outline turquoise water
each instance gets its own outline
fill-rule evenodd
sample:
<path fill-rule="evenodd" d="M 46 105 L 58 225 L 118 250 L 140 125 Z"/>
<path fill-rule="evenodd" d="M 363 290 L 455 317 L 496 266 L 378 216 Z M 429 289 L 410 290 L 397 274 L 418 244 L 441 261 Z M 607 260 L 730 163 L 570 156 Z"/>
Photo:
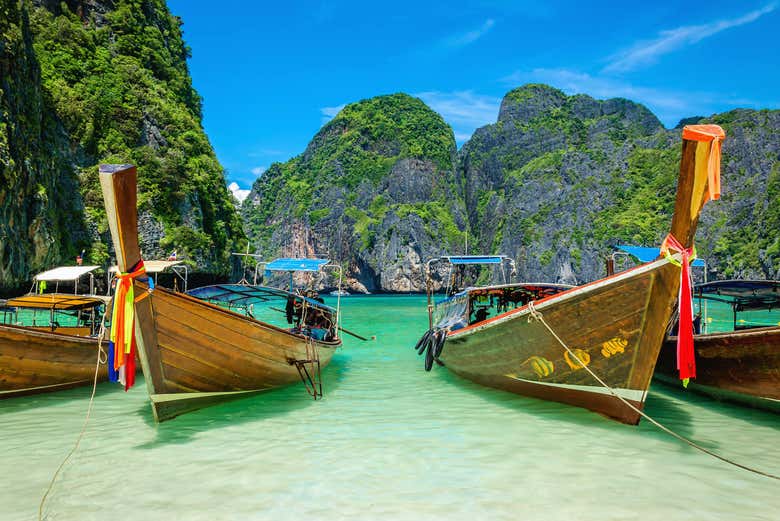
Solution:
<path fill-rule="evenodd" d="M 366 344 L 350 337 L 324 373 L 325 400 L 313 402 L 299 385 L 192 413 L 160 425 L 154 424 L 142 379 L 128 394 L 107 383 L 99 386 L 90 423 L 80 447 L 61 474 L 45 506 L 47 520 L 101 520 L 127 517 L 144 520 L 398 520 L 688 520 L 776 520 L 780 503 L 780 483 L 729 466 L 684 445 L 645 422 L 637 427 L 623 425 L 583 410 L 484 388 L 463 380 L 438 367 L 426 374 L 412 346 L 428 325 L 422 296 L 376 297 L 343 298 L 345 328 L 378 338 Z M 58 464 L 74 444 L 86 412 L 90 388 L 0 402 L 0 476 L 0 520 L 36 520 L 39 502 Z M 723 455 L 780 474 L 780 416 L 732 406 L 659 385 L 652 388 L 646 411 L 678 432 Z"/>
<path fill-rule="evenodd" d="M 734 315 L 731 305 L 722 302 L 712 301 L 700 301 L 694 298 L 694 313 L 702 313 L 703 333 L 712 333 L 722 331 L 734 331 Z M 775 308 L 771 310 L 753 310 L 738 312 L 736 318 L 737 322 L 737 326 L 748 326 L 759 327 L 780 326 L 780 309 Z"/>

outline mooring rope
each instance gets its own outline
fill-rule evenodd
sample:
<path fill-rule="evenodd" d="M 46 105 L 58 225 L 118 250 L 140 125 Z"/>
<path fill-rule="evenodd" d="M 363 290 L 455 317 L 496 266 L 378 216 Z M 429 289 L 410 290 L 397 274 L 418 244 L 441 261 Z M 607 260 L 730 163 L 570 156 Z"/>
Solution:
<path fill-rule="evenodd" d="M 529 313 L 528 322 L 534 320 L 542 323 L 558 342 L 596 381 L 627 406 L 660 429 L 670 435 L 700 451 L 726 463 L 756 474 L 776 480 L 780 480 L 780 476 L 775 475 L 739 463 L 722 456 L 673 431 L 660 423 L 639 409 L 622 397 L 588 367 L 580 359 L 561 339 L 547 323 L 544 319 L 543 315 L 534 306 L 533 302 L 528 302 Z"/>
<path fill-rule="evenodd" d="M 74 445 L 56 470 L 40 502 L 38 516 L 38 520 L 42 521 L 43 517 L 43 508 L 47 497 L 53 488 L 55 482 L 59 474 L 67 462 L 77 450 L 84 435 L 89 421 L 96 391 L 100 365 L 107 363 L 107 356 L 102 347 L 102 343 L 106 334 L 105 322 L 110 309 L 106 305 L 106 310 L 102 318 L 98 338 L 98 346 L 96 363 L 92 389 L 85 419 L 80 433 Z"/>

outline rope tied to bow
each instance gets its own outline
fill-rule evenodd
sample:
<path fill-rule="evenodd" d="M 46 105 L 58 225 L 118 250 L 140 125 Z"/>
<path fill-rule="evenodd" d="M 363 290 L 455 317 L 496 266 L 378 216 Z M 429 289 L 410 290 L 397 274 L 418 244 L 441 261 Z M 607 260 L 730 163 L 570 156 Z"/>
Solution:
<path fill-rule="evenodd" d="M 677 439 L 702 452 L 726 463 L 750 472 L 772 479 L 780 481 L 780 476 L 775 475 L 740 463 L 720 455 L 677 433 L 659 422 L 621 396 L 607 383 L 594 372 L 560 337 L 545 320 L 542 314 L 535 307 L 532 300 L 527 306 L 529 315 L 528 322 L 540 322 L 570 356 L 606 390 L 613 396 L 633 411 L 663 431 Z"/>

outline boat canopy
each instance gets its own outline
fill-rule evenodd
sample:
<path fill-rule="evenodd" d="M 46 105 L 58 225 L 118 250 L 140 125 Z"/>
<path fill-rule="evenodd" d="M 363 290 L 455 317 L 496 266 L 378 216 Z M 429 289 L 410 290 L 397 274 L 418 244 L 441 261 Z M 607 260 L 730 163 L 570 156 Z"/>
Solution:
<path fill-rule="evenodd" d="M 443 256 L 440 258 L 446 260 L 452 264 L 458 265 L 471 264 L 500 264 L 504 259 L 508 259 L 508 257 L 501 255 L 479 256 L 473 256 L 466 255 L 462 256 Z"/>
<path fill-rule="evenodd" d="M 274 288 L 241 284 L 218 284 L 188 290 L 187 294 L 196 298 L 207 301 L 224 303 L 233 306 L 247 307 L 256 304 L 261 304 L 274 301 L 286 301 L 290 296 L 294 296 L 296 300 L 304 300 L 313 307 L 335 312 L 335 309 L 309 298 L 298 295 L 294 295 L 286 291 Z"/>
<path fill-rule="evenodd" d="M 653 247 L 646 247 L 626 245 L 618 245 L 617 249 L 632 256 L 637 258 L 641 262 L 650 262 L 659 258 L 661 249 Z M 706 265 L 705 260 L 696 258 L 693 262 L 691 266 L 700 267 L 705 267 Z"/>
<path fill-rule="evenodd" d="M 73 281 L 77 280 L 82 276 L 95 270 L 100 266 L 62 266 L 38 274 L 34 277 L 34 281 L 60 282 L 65 281 Z"/>
<path fill-rule="evenodd" d="M 290 272 L 294 271 L 317 272 L 330 262 L 328 259 L 308 258 L 280 258 L 265 264 L 265 271 L 277 271 Z"/>
<path fill-rule="evenodd" d="M 30 294 L 19 297 L 8 299 L 4 306 L 11 307 L 17 307 L 31 309 L 47 309 L 70 310 L 88 309 L 110 301 L 110 297 L 92 296 L 83 296 L 51 293 L 53 294 Z"/>
<path fill-rule="evenodd" d="M 721 301 L 731 304 L 740 310 L 757 309 L 767 309 L 780 308 L 780 281 L 754 280 L 724 280 L 695 285 L 694 294 L 705 299 Z"/>
<path fill-rule="evenodd" d="M 175 266 L 184 265 L 183 261 L 179 261 L 173 260 L 174 261 L 162 260 L 144 260 L 144 266 L 146 273 L 159 273 L 164 271 Z M 118 267 L 116 265 L 111 267 L 109 271 L 112 273 L 116 273 L 118 271 Z"/>

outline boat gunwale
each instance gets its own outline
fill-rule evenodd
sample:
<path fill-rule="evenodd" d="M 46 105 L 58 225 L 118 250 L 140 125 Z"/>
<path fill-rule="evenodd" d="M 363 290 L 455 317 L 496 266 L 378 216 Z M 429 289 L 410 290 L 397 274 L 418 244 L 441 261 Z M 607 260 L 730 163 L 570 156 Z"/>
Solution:
<path fill-rule="evenodd" d="M 534 301 L 533 306 L 537 309 L 543 309 L 557 303 L 571 299 L 604 286 L 643 275 L 670 263 L 668 259 L 662 258 L 655 261 L 649 262 L 601 279 L 563 291 L 559 293 Z M 453 339 L 463 337 L 488 328 L 495 326 L 512 319 L 527 315 L 530 311 L 528 303 L 526 305 L 503 313 L 490 318 L 453 331 L 448 331 L 447 337 Z M 486 286 L 472 289 L 488 289 L 494 286 Z M 679 259 L 680 255 L 676 254 L 672 256 Z"/>
<path fill-rule="evenodd" d="M 34 326 L 24 326 L 5 324 L 0 324 L 0 330 L 7 328 L 25 334 L 30 334 L 34 336 L 45 337 L 53 337 L 56 339 L 65 339 L 74 340 L 81 343 L 90 344 L 98 342 L 98 336 L 82 336 L 43 330 L 32 327 Z"/>
<path fill-rule="evenodd" d="M 150 292 L 147 285 L 141 281 L 136 281 L 146 286 L 145 291 L 149 291 L 152 297 L 156 291 L 162 291 L 169 296 L 183 298 L 194 304 L 203 306 L 223 313 L 229 316 L 243 320 L 259 327 L 269 329 L 275 332 L 282 333 L 299 340 L 307 341 L 309 340 L 324 347 L 338 347 L 342 345 L 342 341 L 340 336 L 334 341 L 318 340 L 305 335 L 292 333 L 288 330 L 260 320 L 255 319 L 221 307 L 208 301 L 202 300 L 185 293 L 179 293 L 160 287 L 154 287 Z"/>
<path fill-rule="evenodd" d="M 752 336 L 764 336 L 767 334 L 776 333 L 780 334 L 780 325 L 776 326 L 770 326 L 752 328 L 739 330 L 721 331 L 711 333 L 697 334 L 694 335 L 694 341 L 699 340 L 703 341 L 713 339 L 727 338 L 737 336 L 743 337 Z M 669 335 L 667 338 L 668 341 L 677 340 L 677 335 Z"/>

